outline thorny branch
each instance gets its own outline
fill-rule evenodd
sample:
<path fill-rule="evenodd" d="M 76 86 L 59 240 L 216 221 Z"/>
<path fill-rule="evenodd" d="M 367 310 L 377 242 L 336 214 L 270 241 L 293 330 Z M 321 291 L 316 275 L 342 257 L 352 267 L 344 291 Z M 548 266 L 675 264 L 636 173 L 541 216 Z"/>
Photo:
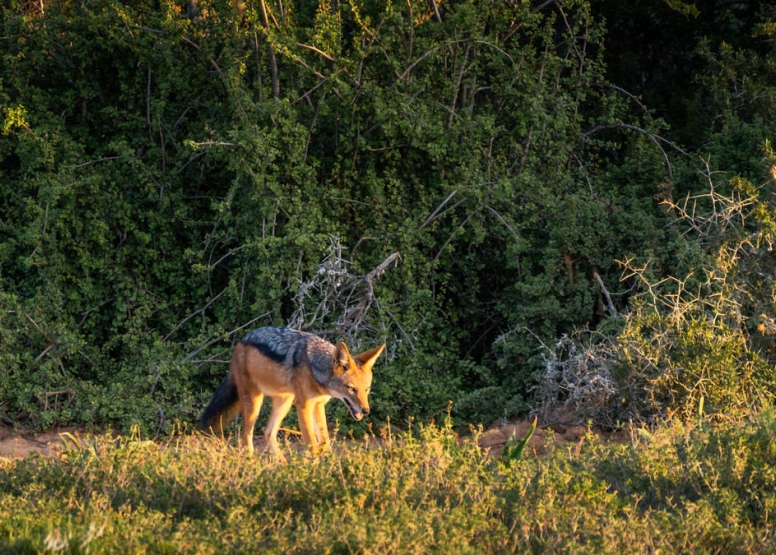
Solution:
<path fill-rule="evenodd" d="M 578 333 L 572 336 L 564 334 L 552 345 L 548 345 L 528 329 L 523 329 L 539 342 L 544 369 L 536 384 L 532 389 L 535 393 L 536 403 L 532 412 L 543 424 L 558 423 L 568 417 L 563 415 L 569 409 L 574 412 L 576 418 L 594 418 L 600 421 L 608 421 L 607 405 L 612 397 L 617 394 L 617 387 L 611 369 L 616 360 L 616 346 L 607 338 L 591 337 L 584 341 Z M 503 340 L 509 332 L 496 341 Z"/>
<path fill-rule="evenodd" d="M 288 322 L 289 327 L 302 330 L 320 328 L 328 315 L 340 314 L 335 323 L 339 338 L 344 336 L 351 344 L 355 342 L 369 310 L 374 304 L 380 305 L 374 291 L 374 284 L 392 264 L 397 264 L 401 257 L 399 252 L 392 253 L 371 271 L 363 275 L 354 274 L 349 270 L 352 262 L 344 258 L 339 238 L 332 236 L 328 255 L 318 267 L 316 273 L 307 280 L 301 283 L 294 298 L 295 310 Z M 314 308 L 310 308 L 310 300 L 314 301 Z"/>

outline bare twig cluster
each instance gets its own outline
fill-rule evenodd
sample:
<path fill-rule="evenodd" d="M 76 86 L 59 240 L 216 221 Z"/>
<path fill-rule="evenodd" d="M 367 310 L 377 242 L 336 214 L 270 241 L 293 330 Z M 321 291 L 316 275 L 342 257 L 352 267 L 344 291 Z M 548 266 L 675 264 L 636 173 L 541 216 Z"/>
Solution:
<path fill-rule="evenodd" d="M 533 389 L 536 401 L 533 412 L 543 424 L 556 423 L 561 413 L 572 412 L 578 420 L 593 419 L 599 421 L 608 419 L 607 407 L 611 398 L 617 394 L 617 388 L 610 369 L 616 360 L 615 349 L 608 339 L 601 341 L 584 344 L 579 337 L 573 337 L 565 334 L 550 347 L 541 341 L 544 370 Z"/>
<path fill-rule="evenodd" d="M 708 192 L 695 195 L 688 194 L 682 203 L 667 201 L 662 202 L 688 226 L 687 233 L 695 233 L 700 240 L 705 244 L 712 240 L 718 242 L 728 238 L 731 232 L 735 232 L 741 240 L 740 247 L 753 246 L 752 240 L 757 240 L 756 236 L 746 237 L 745 226 L 759 204 L 757 195 L 738 187 L 733 187 L 730 193 L 726 195 L 719 192 L 713 180 L 714 173 L 709 166 L 709 162 L 705 160 L 705 168 L 703 172 L 708 184 Z"/>
<path fill-rule="evenodd" d="M 331 326 L 331 320 L 336 317 L 333 323 L 339 337 L 354 343 L 365 325 L 366 316 L 372 306 L 380 306 L 379 301 L 374 291 L 374 284 L 389 267 L 398 263 L 401 254 L 394 252 L 368 273 L 361 275 L 355 274 L 351 271 L 352 261 L 344 258 L 339 237 L 331 236 L 328 254 L 318 266 L 314 274 L 304 281 L 300 281 L 294 300 L 296 308 L 288 322 L 289 327 L 302 330 L 318 329 Z"/>

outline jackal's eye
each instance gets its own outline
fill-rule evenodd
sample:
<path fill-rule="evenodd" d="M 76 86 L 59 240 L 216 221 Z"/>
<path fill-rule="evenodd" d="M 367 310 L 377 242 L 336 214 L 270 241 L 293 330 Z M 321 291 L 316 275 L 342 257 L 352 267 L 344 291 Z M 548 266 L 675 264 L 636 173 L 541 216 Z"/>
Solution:
<path fill-rule="evenodd" d="M 356 393 L 356 388 L 351 386 L 347 386 L 347 392 L 351 395 L 355 395 Z"/>

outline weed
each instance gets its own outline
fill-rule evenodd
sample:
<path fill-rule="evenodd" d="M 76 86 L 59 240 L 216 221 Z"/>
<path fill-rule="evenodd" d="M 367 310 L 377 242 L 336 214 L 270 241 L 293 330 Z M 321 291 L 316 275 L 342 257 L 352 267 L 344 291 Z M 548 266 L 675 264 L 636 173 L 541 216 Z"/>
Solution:
<path fill-rule="evenodd" d="M 451 426 L 422 426 L 412 434 L 395 434 L 381 443 L 374 437 L 337 443 L 332 452 L 316 458 L 291 450 L 288 464 L 280 464 L 265 456 L 248 456 L 217 439 L 184 435 L 161 443 L 124 438 L 98 437 L 88 441 L 70 439 L 70 448 L 58 457 L 36 457 L 0 463 L 0 551 L 140 552 L 212 553 L 257 551 L 273 553 L 328 552 L 390 553 L 429 552 L 484 553 L 562 551 L 628 552 L 639 551 L 760 551 L 776 539 L 772 523 L 776 502 L 776 453 L 771 440 L 776 432 L 775 414 L 770 408 L 744 422 L 698 425 L 675 422 L 642 435 L 634 430 L 630 443 L 614 445 L 589 437 L 579 446 L 555 450 L 544 458 L 521 458 L 521 464 L 504 464 L 483 454 L 473 438 L 457 438 Z"/>

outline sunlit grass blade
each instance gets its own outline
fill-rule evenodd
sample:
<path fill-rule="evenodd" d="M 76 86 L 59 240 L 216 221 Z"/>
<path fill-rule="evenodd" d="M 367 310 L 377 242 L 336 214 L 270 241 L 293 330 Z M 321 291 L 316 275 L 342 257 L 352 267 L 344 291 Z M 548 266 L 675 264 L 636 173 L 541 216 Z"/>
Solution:
<path fill-rule="evenodd" d="M 521 460 L 525 448 L 535 431 L 537 426 L 537 418 L 535 417 L 525 437 L 518 441 L 516 438 L 516 432 L 513 432 L 506 444 L 502 453 L 500 460 L 505 463 L 509 463 L 511 461 Z"/>

